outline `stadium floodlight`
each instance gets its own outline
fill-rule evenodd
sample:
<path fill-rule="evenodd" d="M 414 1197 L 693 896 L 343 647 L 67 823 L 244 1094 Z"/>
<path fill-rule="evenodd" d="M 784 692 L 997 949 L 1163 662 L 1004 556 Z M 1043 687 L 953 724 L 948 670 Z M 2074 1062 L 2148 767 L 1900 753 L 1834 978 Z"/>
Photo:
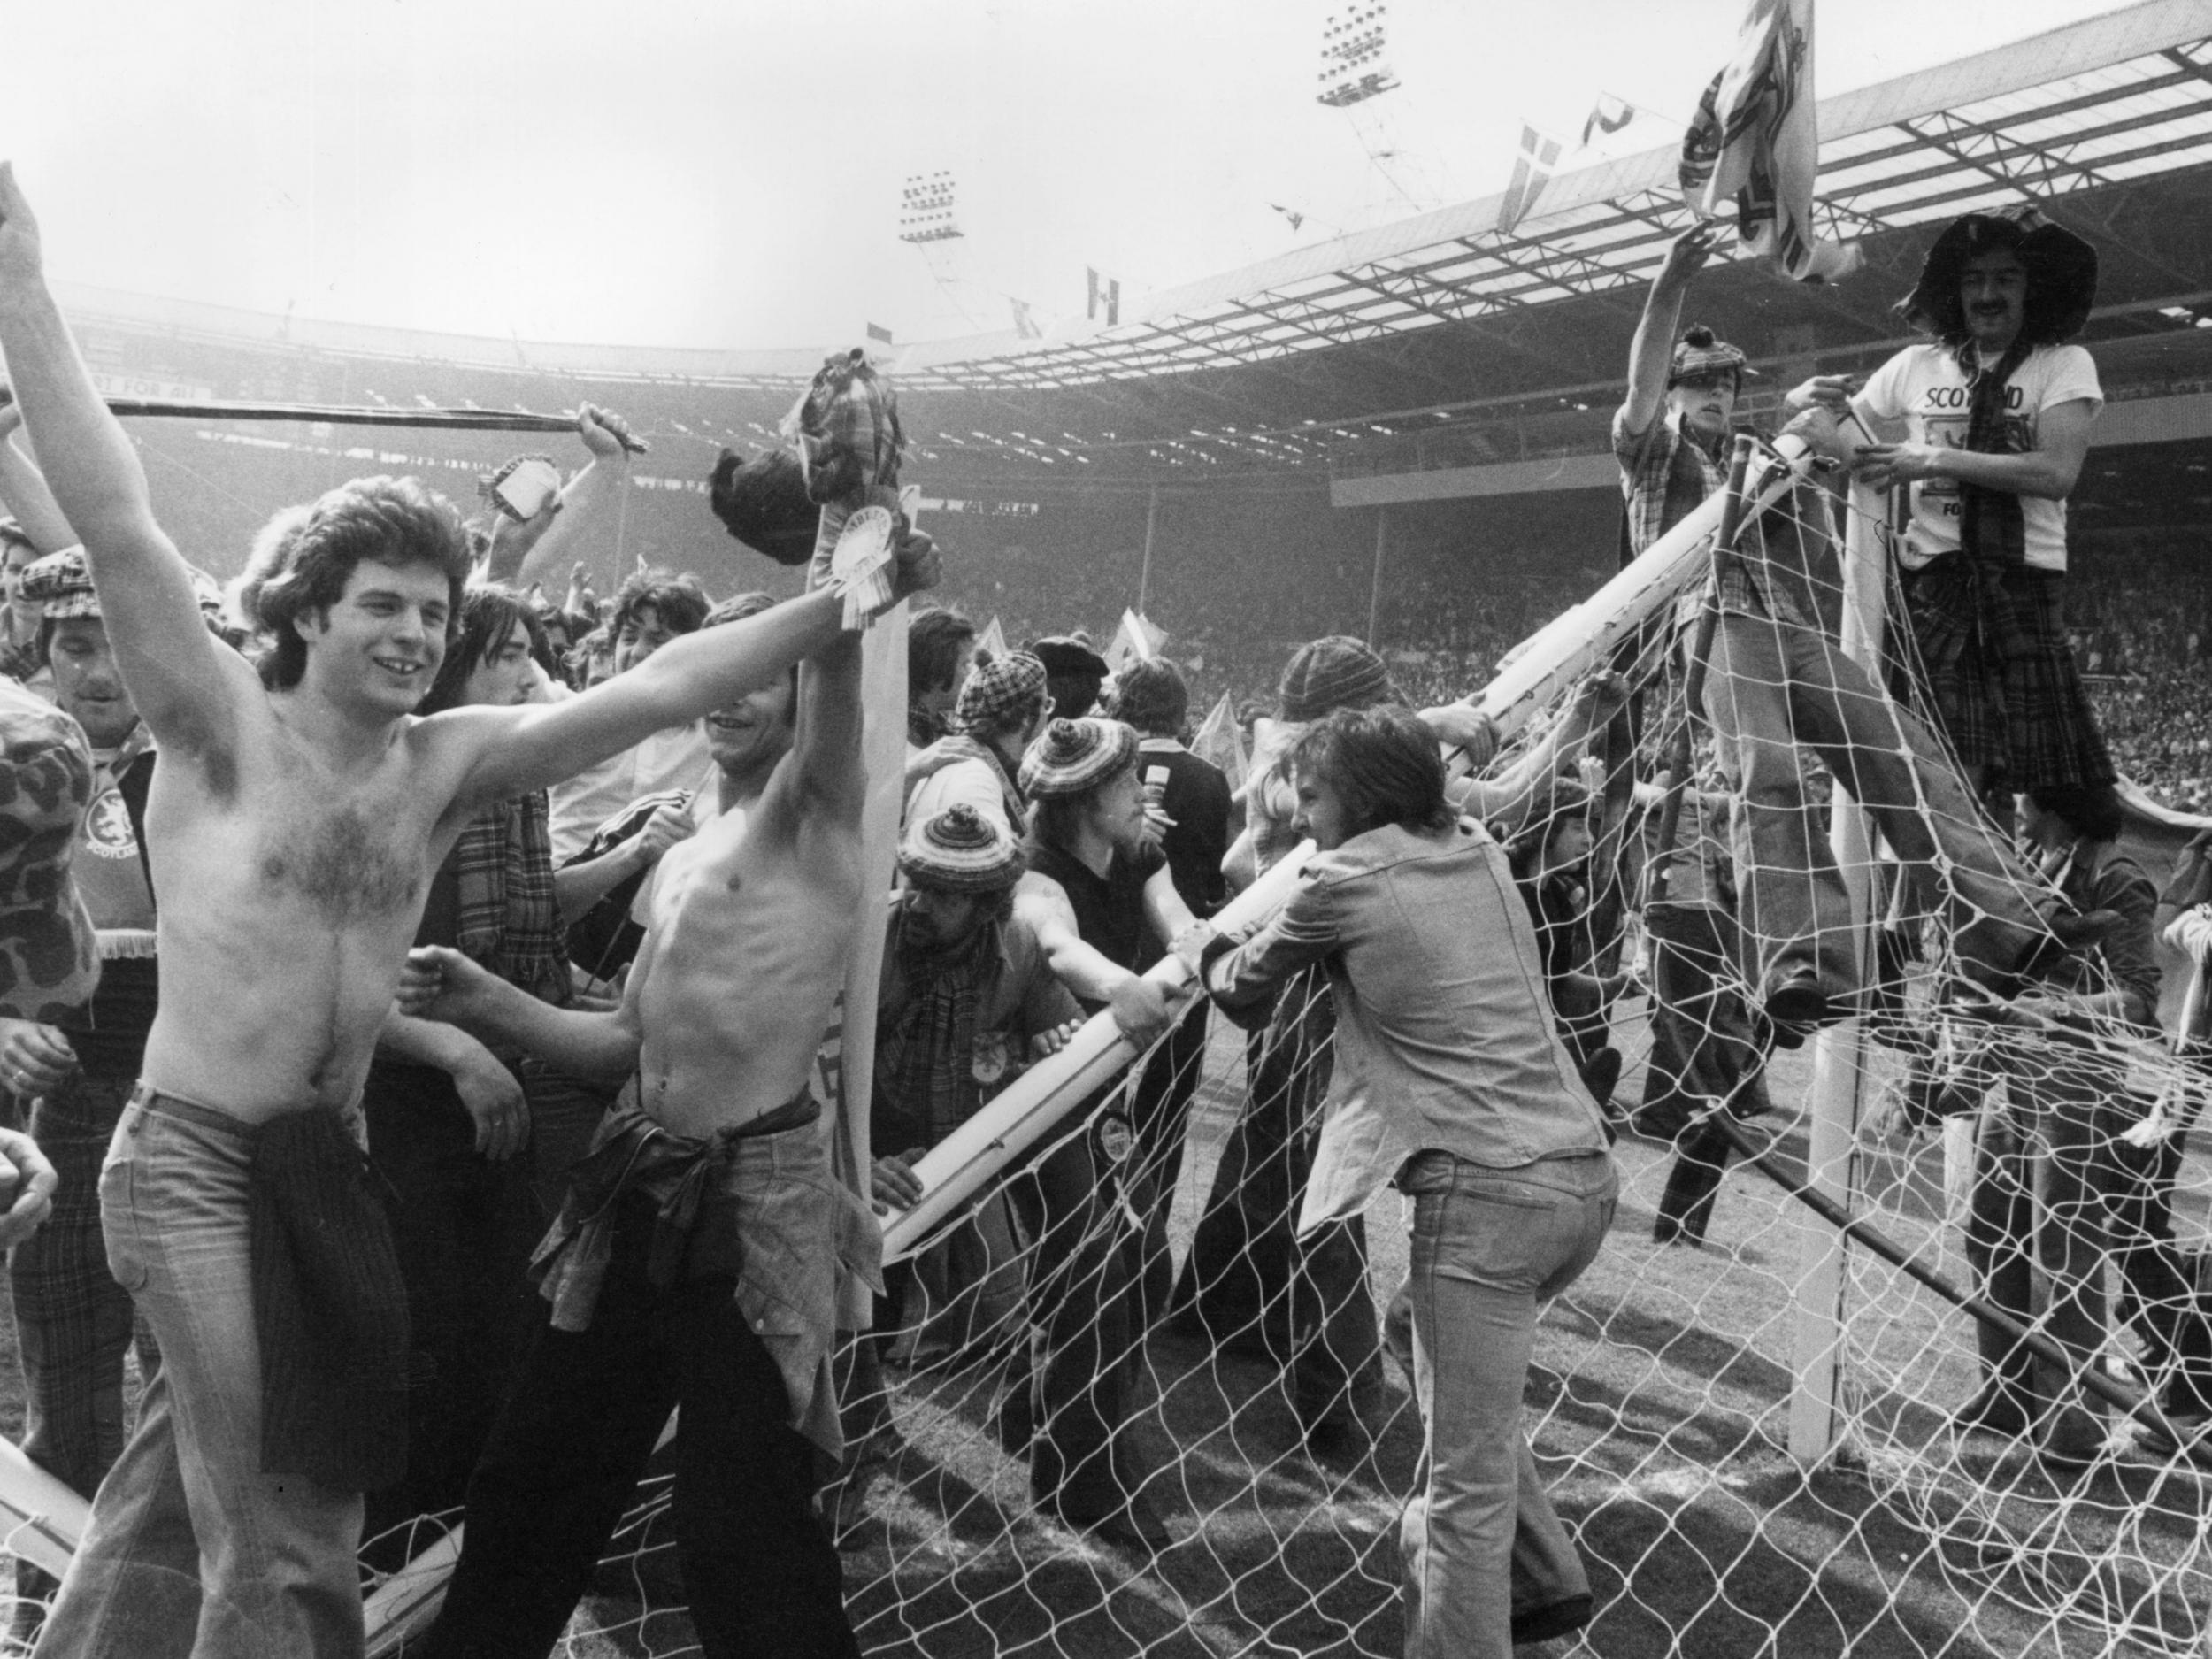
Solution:
<path fill-rule="evenodd" d="M 961 238 L 964 234 L 956 218 L 956 181 L 950 171 L 941 170 L 930 173 L 908 175 L 902 187 L 898 235 L 902 242 L 917 244 Z"/>
<path fill-rule="evenodd" d="M 1395 88 L 1400 83 L 1386 59 L 1387 6 L 1384 0 L 1372 0 L 1340 14 L 1332 13 L 1325 20 L 1320 48 L 1321 65 L 1317 101 L 1330 107 L 1345 108 Z"/>

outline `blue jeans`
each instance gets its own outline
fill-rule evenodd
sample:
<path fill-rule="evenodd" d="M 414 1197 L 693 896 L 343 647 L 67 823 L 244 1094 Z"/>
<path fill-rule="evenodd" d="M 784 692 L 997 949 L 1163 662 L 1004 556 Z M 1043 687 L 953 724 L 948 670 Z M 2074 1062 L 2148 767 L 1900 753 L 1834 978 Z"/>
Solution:
<path fill-rule="evenodd" d="M 223 1112 L 142 1091 L 123 1112 L 99 1177 L 108 1263 L 155 1334 L 163 1362 L 143 1394 L 138 1426 L 94 1500 L 92 1517 L 37 1649 L 63 1659 L 112 1655 L 117 1659 L 292 1659 L 363 1654 L 365 1640 L 357 1563 L 363 1497 L 261 1471 L 261 1380 L 248 1248 L 250 1131 Z"/>
<path fill-rule="evenodd" d="M 1511 1616 L 1591 1593 L 1574 1544 L 1551 1506 L 1518 1422 L 1535 1327 L 1542 1304 L 1569 1286 L 1595 1257 L 1615 1212 L 1618 1184 L 1610 1156 L 1601 1152 L 1495 1170 L 1435 1151 L 1409 1159 L 1397 1185 L 1413 1202 L 1409 1275 L 1386 1317 L 1386 1341 L 1412 1381 L 1425 1430 L 1425 1486 L 1409 1501 L 1402 1528 L 1407 1659 L 1509 1659 Z"/>

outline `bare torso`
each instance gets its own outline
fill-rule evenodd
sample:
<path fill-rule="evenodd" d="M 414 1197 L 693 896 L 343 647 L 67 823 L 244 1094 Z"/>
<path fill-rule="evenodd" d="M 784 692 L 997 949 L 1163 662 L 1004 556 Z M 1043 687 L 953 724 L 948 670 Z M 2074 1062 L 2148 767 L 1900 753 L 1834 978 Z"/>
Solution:
<path fill-rule="evenodd" d="M 457 780 L 451 760 L 419 736 L 421 722 L 396 721 L 383 751 L 337 767 L 289 730 L 273 707 L 250 711 L 229 750 L 157 768 L 147 814 L 159 910 L 160 1003 L 147 1046 L 144 1075 L 151 1086 L 257 1122 L 311 1104 L 343 1109 L 358 1095 L 434 872 L 459 831 L 451 809 Z"/>
<path fill-rule="evenodd" d="M 861 887 L 858 836 L 851 827 L 819 817 L 794 828 L 790 810 L 723 815 L 664 856 L 657 887 L 651 930 L 632 973 L 640 1032 L 640 1103 L 646 1111 L 677 1133 L 699 1136 L 742 1124 L 787 1102 L 804 1087 L 843 984 Z"/>

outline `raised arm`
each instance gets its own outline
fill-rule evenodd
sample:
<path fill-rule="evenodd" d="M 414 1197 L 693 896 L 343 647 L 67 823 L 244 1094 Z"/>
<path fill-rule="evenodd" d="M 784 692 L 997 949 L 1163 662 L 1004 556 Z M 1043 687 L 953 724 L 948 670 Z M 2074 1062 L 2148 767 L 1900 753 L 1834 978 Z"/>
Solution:
<path fill-rule="evenodd" d="M 508 708 L 474 705 L 442 712 L 425 723 L 445 741 L 464 746 L 466 772 L 456 802 L 465 812 L 525 789 L 549 786 L 665 728 L 692 722 L 764 685 L 840 639 L 842 601 L 825 588 L 741 620 L 693 633 L 658 649 L 646 662 L 582 694 L 557 703 Z M 923 536 L 900 545 L 895 594 L 902 597 L 933 585 L 939 570 L 933 547 Z"/>
<path fill-rule="evenodd" d="M 1701 220 L 1674 240 L 1649 291 L 1632 345 L 1627 387 L 1619 418 L 1620 426 L 1629 434 L 1640 434 L 1651 428 L 1663 402 L 1675 337 L 1689 282 L 1709 258 L 1717 234 L 1717 225 Z"/>
<path fill-rule="evenodd" d="M 89 378 L 44 279 L 37 225 L 7 163 L 0 163 L 0 341 L 30 435 L 60 511 L 84 545 L 119 666 L 142 716 L 166 749 L 194 754 L 227 741 L 241 698 L 260 693 L 250 666 L 216 642 L 203 626 L 185 562 L 153 518 L 145 478 L 134 450 Z"/>
<path fill-rule="evenodd" d="M 12 438 L 22 424 L 21 409 L 7 388 L 0 389 L 0 499 L 41 555 L 56 552 L 76 544 L 79 540 L 61 511 L 35 463 Z"/>
<path fill-rule="evenodd" d="M 578 411 L 578 430 L 590 458 L 587 465 L 562 488 L 549 525 L 531 542 L 495 538 L 486 572 L 488 578 L 522 588 L 543 580 L 567 562 L 588 561 L 594 550 L 614 544 L 623 495 L 628 485 L 630 451 L 624 442 L 629 431 L 619 417 L 585 403 Z"/>

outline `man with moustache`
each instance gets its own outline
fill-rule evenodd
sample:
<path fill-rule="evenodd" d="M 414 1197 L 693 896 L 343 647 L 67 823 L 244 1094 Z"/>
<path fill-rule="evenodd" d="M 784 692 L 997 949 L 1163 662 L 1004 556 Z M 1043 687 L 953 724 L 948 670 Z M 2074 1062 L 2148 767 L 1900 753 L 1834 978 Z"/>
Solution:
<path fill-rule="evenodd" d="M 1959 218 L 1937 238 L 1899 311 L 1934 338 L 1898 351 L 1854 397 L 1843 376 L 1817 376 L 1791 391 L 1791 407 L 1907 424 L 1906 442 L 1860 444 L 1839 428 L 1832 442 L 1862 481 L 1878 488 L 1909 486 L 1912 516 L 1900 560 L 1906 609 L 1924 690 L 1976 792 L 2008 821 L 2013 794 L 2097 787 L 2117 776 L 2079 678 L 2064 626 L 2060 590 L 2067 566 L 2066 500 L 2079 475 L 2102 396 L 2093 357 L 2070 340 L 2085 326 L 2094 300 L 2098 255 L 2092 245 L 2025 206 Z"/>

